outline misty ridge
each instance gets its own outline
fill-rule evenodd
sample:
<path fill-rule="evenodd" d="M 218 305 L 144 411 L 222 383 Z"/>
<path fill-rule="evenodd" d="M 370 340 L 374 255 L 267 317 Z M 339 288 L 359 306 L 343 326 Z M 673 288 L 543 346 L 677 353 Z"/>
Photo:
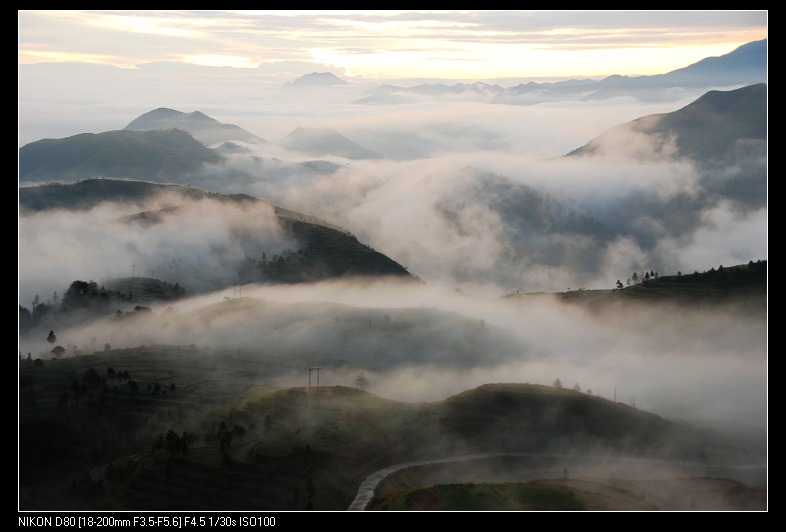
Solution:
<path fill-rule="evenodd" d="M 19 223 L 19 358 L 62 359 L 127 349 L 185 345 L 201 365 L 222 352 L 261 362 L 258 385 L 275 389 L 305 386 L 312 367 L 321 367 L 322 385 L 357 386 L 359 373 L 372 394 L 409 403 L 439 400 L 488 383 L 562 383 L 672 420 L 721 431 L 767 463 L 767 117 L 766 40 L 661 76 L 508 84 L 501 81 L 371 80 L 311 71 L 296 77 L 198 67 L 141 66 L 138 73 L 94 65 L 20 65 Z M 667 298 L 655 304 L 643 297 L 616 297 L 656 281 L 757 269 L 763 264 L 765 283 L 734 297 Z M 76 97 L 81 87 L 100 80 L 105 99 L 91 124 Z M 60 138 L 27 139 L 43 123 L 46 107 L 69 119 Z M 61 68 L 83 70 L 81 80 L 34 105 Z M 179 76 L 198 75 L 203 82 L 187 93 Z M 596 305 L 586 302 L 596 295 L 610 298 Z"/>

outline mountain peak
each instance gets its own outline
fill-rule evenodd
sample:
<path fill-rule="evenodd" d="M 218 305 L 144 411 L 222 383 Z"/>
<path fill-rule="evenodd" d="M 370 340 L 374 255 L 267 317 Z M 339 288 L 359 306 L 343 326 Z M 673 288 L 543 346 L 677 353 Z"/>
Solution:
<path fill-rule="evenodd" d="M 329 72 L 312 72 L 314 73 L 304 75 L 285 85 L 285 86 L 296 87 L 332 86 L 337 85 L 347 85 L 348 83 L 334 74 Z"/>
<path fill-rule="evenodd" d="M 199 111 L 194 111 L 190 113 L 186 113 L 166 108 L 159 108 L 139 116 L 123 129 L 137 131 L 175 129 L 180 129 L 188 132 L 201 142 L 210 145 L 214 145 L 229 141 L 242 141 L 254 143 L 266 142 L 259 137 L 233 124 L 225 124 Z"/>

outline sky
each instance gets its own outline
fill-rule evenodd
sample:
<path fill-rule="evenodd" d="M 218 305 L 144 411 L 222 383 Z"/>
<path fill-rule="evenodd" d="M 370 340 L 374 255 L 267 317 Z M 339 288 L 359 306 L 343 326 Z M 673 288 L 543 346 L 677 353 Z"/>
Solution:
<path fill-rule="evenodd" d="M 611 75 L 649 75 L 667 72 L 709 57 L 722 55 L 746 43 L 767 38 L 767 10 L 691 11 L 537 11 L 515 10 L 410 11 L 400 10 L 359 11 L 343 10 L 219 10 L 187 11 L 165 10 L 18 10 L 19 65 L 47 62 L 84 62 L 134 68 L 147 62 L 172 61 L 198 65 L 255 68 L 296 61 L 330 65 L 346 75 L 370 78 L 396 78 L 495 79 L 517 77 L 540 79 L 569 76 L 600 77 Z"/>

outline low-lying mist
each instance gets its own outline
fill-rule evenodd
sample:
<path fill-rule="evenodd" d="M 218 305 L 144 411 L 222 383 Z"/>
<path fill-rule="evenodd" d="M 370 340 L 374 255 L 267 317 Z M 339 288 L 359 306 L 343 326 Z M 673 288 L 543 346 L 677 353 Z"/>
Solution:
<path fill-rule="evenodd" d="M 435 401 L 488 382 L 521 382 L 551 385 L 558 379 L 563 386 L 617 401 L 676 420 L 696 424 L 764 440 L 767 423 L 767 355 L 765 319 L 737 314 L 734 308 L 690 308 L 632 305 L 597 313 L 575 304 L 566 304 L 547 294 L 502 298 L 485 298 L 411 282 L 384 280 L 364 280 L 289 286 L 242 286 L 242 296 L 229 289 L 151 308 L 151 312 L 119 318 L 104 317 L 83 326 L 56 330 L 59 344 L 67 348 L 67 354 L 91 352 L 90 345 L 118 348 L 160 344 L 193 345 L 210 357 L 210 353 L 233 351 L 280 364 L 281 370 L 267 377 L 260 375 L 260 386 L 307 386 L 310 366 L 321 366 L 321 385 L 356 386 L 355 379 L 362 372 L 368 380 L 367 390 L 381 396 L 407 402 Z M 49 358 L 45 330 L 20 339 L 20 352 Z"/>

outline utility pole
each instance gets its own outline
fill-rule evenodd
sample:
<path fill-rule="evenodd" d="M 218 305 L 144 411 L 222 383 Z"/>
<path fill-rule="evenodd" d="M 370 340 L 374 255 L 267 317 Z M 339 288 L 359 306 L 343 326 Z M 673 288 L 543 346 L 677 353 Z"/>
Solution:
<path fill-rule="evenodd" d="M 132 265 L 132 277 L 135 277 L 135 265 Z"/>
<path fill-rule="evenodd" d="M 242 287 L 243 286 L 239 284 L 235 284 L 234 287 L 233 297 L 241 297 Z"/>
<path fill-rule="evenodd" d="M 309 370 L 309 390 L 311 387 L 311 371 L 316 369 L 317 373 L 317 387 L 319 387 L 319 371 L 323 368 L 319 367 L 310 367 Z"/>

